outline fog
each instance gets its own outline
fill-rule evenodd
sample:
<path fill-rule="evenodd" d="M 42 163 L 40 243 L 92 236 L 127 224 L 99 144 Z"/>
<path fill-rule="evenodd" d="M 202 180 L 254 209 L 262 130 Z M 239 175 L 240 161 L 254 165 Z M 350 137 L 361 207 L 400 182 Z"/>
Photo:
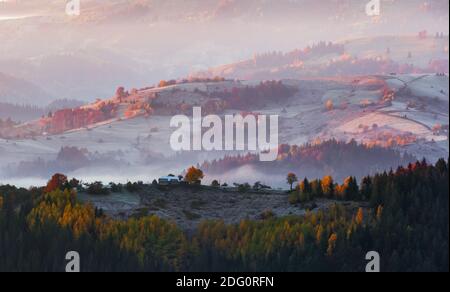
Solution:
<path fill-rule="evenodd" d="M 384 35 L 414 35 L 423 30 L 448 32 L 448 1 L 435 0 L 426 2 L 414 0 L 382 1 L 381 16 L 375 18 L 366 16 L 365 1 L 356 0 L 326 1 L 291 1 L 285 0 L 269 1 L 253 0 L 231 1 L 180 0 L 160 1 L 111 1 L 81 0 L 80 16 L 67 16 L 62 1 L 22 1 L 0 2 L 0 72 L 28 81 L 39 86 L 54 98 L 71 98 L 89 101 L 98 97 L 105 98 L 112 95 L 116 87 L 121 85 L 128 88 L 149 86 L 163 79 L 177 79 L 200 70 L 249 58 L 254 54 L 275 51 L 289 51 L 321 41 L 338 41 L 356 38 Z"/>
<path fill-rule="evenodd" d="M 42 110 L 54 100 L 74 99 L 86 102 L 113 96 L 117 87 L 122 86 L 127 90 L 152 86 L 161 80 L 182 79 L 193 73 L 217 66 L 251 59 L 253 55 L 276 51 L 288 52 L 321 42 L 344 42 L 355 39 L 382 36 L 417 36 L 420 31 L 427 31 L 430 37 L 437 33 L 449 34 L 449 0 L 381 0 L 381 15 L 374 17 L 367 16 L 365 9 L 366 0 L 119 0 L 81 0 L 80 16 L 70 16 L 65 13 L 65 1 L 55 0 L 0 0 L 0 102 L 37 106 Z M 70 177 L 75 177 L 86 182 L 99 181 L 106 183 L 112 181 L 125 183 L 130 180 L 149 182 L 158 177 L 170 173 L 178 174 L 191 165 L 208 159 L 196 157 L 183 161 L 178 158 L 170 159 L 179 163 L 153 164 L 118 168 L 110 165 L 80 168 L 74 171 L 62 171 Z M 231 184 L 260 181 L 278 188 L 285 185 L 283 176 L 268 177 L 247 167 L 215 177 L 205 177 L 205 184 L 215 179 Z M 26 187 L 45 184 L 50 173 L 41 174 L 40 178 L 17 178 L 6 173 L 0 173 L 0 183 L 9 183 Z M 294 141 L 309 141 L 304 137 L 297 135 Z M 46 146 L 36 145 L 36 151 L 47 150 Z M 417 45 L 416 51 L 422 51 L 422 45 Z M 430 58 L 426 54 L 425 63 L 429 63 Z M 385 44 L 381 44 L 382 50 L 386 50 Z M 0 171 L 8 165 L 0 165 Z M 15 121 L 22 120 L 12 116 Z"/>

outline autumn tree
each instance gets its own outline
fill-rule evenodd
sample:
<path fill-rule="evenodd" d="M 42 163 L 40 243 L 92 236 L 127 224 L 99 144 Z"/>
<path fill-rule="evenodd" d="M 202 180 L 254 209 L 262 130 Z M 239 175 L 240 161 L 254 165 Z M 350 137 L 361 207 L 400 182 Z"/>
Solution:
<path fill-rule="evenodd" d="M 344 199 L 349 200 L 355 200 L 358 198 L 359 194 L 359 189 L 358 185 L 356 181 L 356 178 L 352 177 L 349 177 L 345 179 L 343 187 L 343 194 Z"/>
<path fill-rule="evenodd" d="M 332 111 L 334 108 L 334 104 L 332 100 L 327 100 L 327 103 L 326 101 L 325 106 L 328 111 Z"/>
<path fill-rule="evenodd" d="M 277 214 L 268 209 L 258 217 L 265 220 L 243 220 L 238 223 L 227 223 L 222 220 L 206 220 L 199 223 L 196 231 L 185 232 L 173 222 L 144 214 L 136 214 L 126 219 L 109 217 L 90 204 L 78 200 L 75 190 L 57 190 L 46 194 L 39 188 L 24 189 L 0 185 L 0 198 L 4 199 L 3 209 L 0 213 L 0 271 L 62 271 L 61 258 L 69 247 L 84 255 L 83 267 L 85 271 L 159 272 L 238 271 L 262 272 L 269 271 L 298 272 L 302 271 L 343 272 L 361 272 L 364 268 L 361 264 L 364 250 L 383 250 L 383 271 L 389 272 L 400 271 L 419 272 L 448 271 L 448 199 L 448 162 L 441 160 L 435 167 L 422 162 L 412 164 L 408 167 L 399 167 L 397 171 L 385 172 L 370 177 L 371 190 L 361 209 L 355 210 L 352 205 L 336 203 L 325 210 L 307 212 L 303 215 L 274 218 Z M 312 197 L 316 195 L 319 182 L 311 181 Z M 336 184 L 335 194 L 345 188 Z"/>
<path fill-rule="evenodd" d="M 324 195 L 329 198 L 333 197 L 334 193 L 334 182 L 332 177 L 330 176 L 325 176 L 322 180 L 322 190 Z"/>
<path fill-rule="evenodd" d="M 158 87 L 162 88 L 165 87 L 173 85 L 176 85 L 177 83 L 177 81 L 175 80 L 171 80 L 167 81 L 165 80 L 161 80 L 158 85 Z"/>
<path fill-rule="evenodd" d="M 119 101 L 122 101 L 126 96 L 125 88 L 123 87 L 118 87 L 116 91 L 115 96 Z"/>
<path fill-rule="evenodd" d="M 163 80 L 161 80 L 158 85 L 158 87 L 162 88 L 167 86 L 168 85 L 167 81 Z"/>
<path fill-rule="evenodd" d="M 383 206 L 381 205 L 379 205 L 376 212 L 376 217 L 378 221 L 379 219 L 379 222 L 382 218 L 383 210 Z"/>
<path fill-rule="evenodd" d="M 358 225 L 362 225 L 364 218 L 364 213 L 362 208 L 359 208 L 356 216 L 356 222 Z"/>
<path fill-rule="evenodd" d="M 187 172 L 184 180 L 190 184 L 201 184 L 201 180 L 204 178 L 204 174 L 203 171 L 193 166 L 190 168 L 189 168 Z"/>
<path fill-rule="evenodd" d="M 297 182 L 298 180 L 297 175 L 293 173 L 289 173 L 287 176 L 287 182 L 290 186 L 290 189 L 292 192 L 293 188 L 293 184 Z"/>
<path fill-rule="evenodd" d="M 334 251 L 336 247 L 336 244 L 338 237 L 336 233 L 333 233 L 330 237 L 328 241 L 327 255 L 332 256 Z"/>
<path fill-rule="evenodd" d="M 54 191 L 58 189 L 62 189 L 67 186 L 68 182 L 67 176 L 58 173 L 54 175 L 53 175 L 51 179 L 47 184 L 47 185 L 45 189 L 45 193 L 49 193 Z"/>

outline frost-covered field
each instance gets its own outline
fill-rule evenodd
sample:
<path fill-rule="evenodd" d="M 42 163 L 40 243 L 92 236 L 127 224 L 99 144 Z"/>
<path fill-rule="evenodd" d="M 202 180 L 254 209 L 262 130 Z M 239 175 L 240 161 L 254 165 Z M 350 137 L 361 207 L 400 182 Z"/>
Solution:
<path fill-rule="evenodd" d="M 126 192 L 120 193 L 114 193 L 107 196 L 94 196 L 83 193 L 79 194 L 81 201 L 90 202 L 96 207 L 103 210 L 107 214 L 115 218 L 123 219 L 132 216 L 153 215 L 176 222 L 178 226 L 189 231 L 195 230 L 200 222 L 207 220 L 221 220 L 229 224 L 236 224 L 246 219 L 261 220 L 268 211 L 274 216 L 281 217 L 296 215 L 298 216 L 306 214 L 308 207 L 314 213 L 330 209 L 337 201 L 327 200 L 317 200 L 314 206 L 310 204 L 298 206 L 288 203 L 287 193 L 274 191 L 241 193 L 231 188 L 214 188 L 208 187 L 194 188 L 184 187 L 162 188 L 147 186 L 135 194 Z M 358 208 L 359 204 L 348 202 L 344 204 L 349 208 Z"/>
<path fill-rule="evenodd" d="M 398 76 L 390 75 L 340 79 L 296 80 L 286 80 L 284 83 L 299 87 L 299 92 L 287 102 L 268 105 L 263 109 L 254 109 L 261 114 L 276 114 L 280 116 L 280 143 L 301 144 L 334 138 L 340 140 L 354 139 L 362 143 L 382 145 L 407 151 L 419 158 L 426 157 L 430 162 L 442 157 L 447 158 L 449 153 L 448 136 L 449 102 L 448 76 L 423 75 L 412 75 Z M 172 172 L 177 174 L 190 165 L 233 153 L 224 152 L 202 153 L 186 153 L 183 157 L 171 150 L 169 140 L 174 129 L 170 128 L 170 116 L 153 115 L 148 117 L 142 116 L 130 119 L 118 119 L 91 126 L 87 129 L 80 129 L 53 136 L 40 136 L 33 139 L 19 140 L 0 140 L 0 177 L 4 177 L 5 167 L 12 167 L 22 161 L 31 161 L 39 158 L 50 161 L 55 159 L 62 146 L 74 146 L 88 150 L 91 155 L 121 161 L 112 167 L 91 167 L 78 169 L 69 174 L 86 181 L 101 180 L 106 182 L 114 180 L 121 182 L 129 180 L 142 180 L 148 182 L 157 177 Z M 0 182 L 16 182 L 26 186 L 31 181 L 9 178 L 0 180 Z M 391 90 L 392 94 L 386 97 L 386 90 Z M 183 85 L 186 90 L 188 85 Z"/>

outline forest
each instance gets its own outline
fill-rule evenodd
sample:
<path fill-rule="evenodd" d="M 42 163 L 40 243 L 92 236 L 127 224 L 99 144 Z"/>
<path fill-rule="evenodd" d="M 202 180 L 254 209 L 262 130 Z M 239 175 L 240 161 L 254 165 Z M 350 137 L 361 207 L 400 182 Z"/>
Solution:
<path fill-rule="evenodd" d="M 234 88 L 230 91 L 218 92 L 211 94 L 211 98 L 218 98 L 225 101 L 226 109 L 247 110 L 263 107 L 270 103 L 281 103 L 294 95 L 297 91 L 297 89 L 286 85 L 279 81 L 266 81 L 254 86 L 248 86 L 241 88 Z"/>
<path fill-rule="evenodd" d="M 306 177 L 311 178 L 321 177 L 325 173 L 333 176 L 336 180 L 341 181 L 350 175 L 358 174 L 364 176 L 364 175 L 373 174 L 386 169 L 395 168 L 400 165 L 406 165 L 417 160 L 414 156 L 407 154 L 403 154 L 395 150 L 378 146 L 368 146 L 352 141 L 346 142 L 334 140 L 329 140 L 321 143 L 313 144 L 307 144 L 302 146 L 292 145 L 281 145 L 279 149 L 279 155 L 277 160 L 270 163 L 264 162 L 260 162 L 258 154 L 249 154 L 238 156 L 227 156 L 222 159 L 204 162 L 200 167 L 206 173 L 210 175 L 222 174 L 226 172 L 235 170 L 243 166 L 253 166 L 256 170 L 269 175 L 293 172 L 302 178 Z M 277 173 L 273 173 L 275 169 Z"/>
<path fill-rule="evenodd" d="M 123 153 L 120 151 L 105 153 L 91 153 L 85 148 L 66 146 L 65 147 L 61 147 L 55 159 L 51 160 L 46 160 L 40 157 L 29 161 L 22 161 L 5 165 L 1 170 L 9 177 L 19 177 L 30 176 L 46 178 L 57 172 L 70 172 L 84 167 L 88 167 L 92 165 L 101 166 L 113 166 L 123 162 Z M 98 143 L 103 143 L 100 139 Z"/>
<path fill-rule="evenodd" d="M 61 109 L 79 107 L 84 103 L 76 100 L 64 99 L 57 99 L 48 105 L 44 107 L 40 107 L 31 105 L 24 105 L 0 102 L 0 120 L 3 119 L 5 123 L 10 120 L 14 117 L 14 122 L 24 122 L 41 118 L 41 117 L 46 116 L 50 113 Z M 6 124 L 2 125 L 2 122 L 0 122 L 0 128 L 8 125 Z"/>
<path fill-rule="evenodd" d="M 395 170 L 365 177 L 359 185 L 354 181 L 348 181 L 344 188 L 336 190 L 332 181 L 322 180 L 322 196 L 334 197 L 343 191 L 347 195 L 343 199 L 361 202 L 359 209 L 352 209 L 338 202 L 328 211 L 308 211 L 305 216 L 275 218 L 271 217 L 258 221 L 244 220 L 238 224 L 228 225 L 221 221 L 204 221 L 194 234 L 187 234 L 173 223 L 154 216 L 144 216 L 121 221 L 106 217 L 103 212 L 88 204 L 81 203 L 73 186 L 62 175 L 54 176 L 44 188 L 19 189 L 13 186 L 0 186 L 0 271 L 65 271 L 65 253 L 74 250 L 80 253 L 82 271 L 233 271 L 330 271 L 363 272 L 366 264 L 365 253 L 376 250 L 381 256 L 381 270 L 386 272 L 449 271 L 449 165 L 448 161 L 441 159 L 434 166 L 424 162 L 415 162 Z M 292 193 L 312 191 L 303 181 Z"/>

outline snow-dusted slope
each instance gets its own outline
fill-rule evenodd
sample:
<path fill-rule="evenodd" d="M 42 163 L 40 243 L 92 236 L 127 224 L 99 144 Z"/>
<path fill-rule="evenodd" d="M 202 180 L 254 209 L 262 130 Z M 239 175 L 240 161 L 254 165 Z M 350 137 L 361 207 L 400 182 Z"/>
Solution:
<path fill-rule="evenodd" d="M 304 80 L 284 80 L 285 84 L 298 87 L 298 93 L 286 102 L 270 104 L 256 112 L 263 114 L 280 114 L 280 143 L 296 144 L 313 143 L 330 139 L 347 140 L 354 139 L 362 143 L 401 149 L 419 158 L 424 157 L 431 161 L 448 156 L 449 151 L 448 140 L 449 96 L 448 76 L 432 75 L 387 75 L 353 78 Z M 54 160 L 62 146 L 74 146 L 87 149 L 91 155 L 106 157 L 112 161 L 123 161 L 113 170 L 109 168 L 80 169 L 72 173 L 79 178 L 93 177 L 102 179 L 106 177 L 119 177 L 123 180 L 135 178 L 147 178 L 165 174 L 169 171 L 176 172 L 191 163 L 200 163 L 207 159 L 217 158 L 231 153 L 224 152 L 204 153 L 189 153 L 179 156 L 170 148 L 169 139 L 174 129 L 170 128 L 170 115 L 160 115 L 156 112 L 151 115 L 139 115 L 128 118 L 122 117 L 56 135 L 35 137 L 34 139 L 16 140 L 0 140 L 0 165 L 12 167 L 20 161 L 31 161 L 39 157 L 46 160 Z M 233 86 L 229 81 L 212 85 L 202 84 L 190 84 L 178 85 L 162 89 L 146 89 L 136 94 L 137 99 L 157 93 L 162 102 L 165 99 L 170 100 L 172 94 L 181 94 L 195 99 L 189 102 L 197 103 L 195 93 L 199 90 L 211 90 Z"/>

